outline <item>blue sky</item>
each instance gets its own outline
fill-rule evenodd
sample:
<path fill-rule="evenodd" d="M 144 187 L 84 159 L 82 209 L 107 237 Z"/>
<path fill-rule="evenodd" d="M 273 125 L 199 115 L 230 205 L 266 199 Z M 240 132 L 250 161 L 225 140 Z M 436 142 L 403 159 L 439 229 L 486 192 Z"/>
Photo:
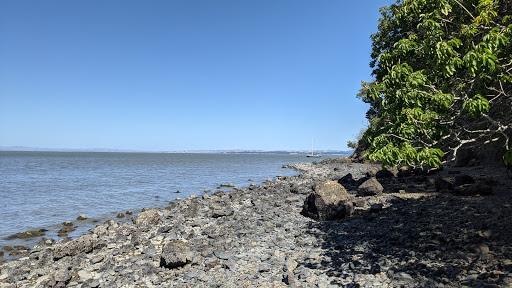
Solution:
<path fill-rule="evenodd" d="M 110 0 L 48 1 L 0 0 L 0 146 L 21 146 L 63 148 L 100 148 L 157 150 L 245 149 L 309 149 L 312 137 L 318 149 L 346 149 L 346 141 L 354 137 L 366 123 L 364 116 L 367 107 L 355 97 L 361 80 L 370 80 L 370 34 L 375 32 L 379 14 L 377 9 L 391 2 L 382 0 L 349 1 L 341 0 L 228 0 L 118 1 Z"/>

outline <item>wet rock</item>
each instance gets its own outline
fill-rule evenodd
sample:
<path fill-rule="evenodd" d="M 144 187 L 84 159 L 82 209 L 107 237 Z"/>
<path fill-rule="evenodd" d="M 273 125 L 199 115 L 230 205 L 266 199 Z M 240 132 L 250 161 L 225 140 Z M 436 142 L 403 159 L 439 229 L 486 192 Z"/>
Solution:
<path fill-rule="evenodd" d="M 84 214 L 80 214 L 76 219 L 76 220 L 81 221 L 87 220 L 89 218 Z"/>
<path fill-rule="evenodd" d="M 148 209 L 148 210 L 141 212 L 135 220 L 135 224 L 142 226 L 155 225 L 160 223 L 162 219 L 161 218 L 160 213 L 155 209 Z"/>
<path fill-rule="evenodd" d="M 121 212 L 119 213 L 117 213 L 116 218 L 124 218 L 125 216 L 125 214 Z"/>
<path fill-rule="evenodd" d="M 302 214 L 308 217 L 319 220 L 331 220 L 340 219 L 351 215 L 354 209 L 350 194 L 345 189 L 342 185 L 335 181 L 326 181 L 315 186 L 314 192 L 309 195 L 306 199 L 303 206 Z"/>
<path fill-rule="evenodd" d="M 76 229 L 72 222 L 65 222 L 64 221 L 63 226 L 60 230 L 59 228 L 58 235 L 60 237 L 66 237 L 68 234 Z"/>
<path fill-rule="evenodd" d="M 180 240 L 171 240 L 165 244 L 162 250 L 160 261 L 160 267 L 164 267 L 169 269 L 173 269 L 178 268 L 184 266 L 192 261 L 193 255 L 186 241 Z"/>
<path fill-rule="evenodd" d="M 382 193 L 384 189 L 383 187 L 376 178 L 372 177 L 364 182 L 358 187 L 357 194 L 359 196 L 373 196 L 377 195 L 382 194 Z"/>
<path fill-rule="evenodd" d="M 22 232 L 16 233 L 5 238 L 8 240 L 23 239 L 27 239 L 44 236 L 46 231 L 48 230 L 44 229 L 35 229 L 33 230 L 29 230 Z"/>
<path fill-rule="evenodd" d="M 225 188 L 234 188 L 235 186 L 234 184 L 230 183 L 223 183 L 219 185 L 218 188 L 218 189 Z"/>

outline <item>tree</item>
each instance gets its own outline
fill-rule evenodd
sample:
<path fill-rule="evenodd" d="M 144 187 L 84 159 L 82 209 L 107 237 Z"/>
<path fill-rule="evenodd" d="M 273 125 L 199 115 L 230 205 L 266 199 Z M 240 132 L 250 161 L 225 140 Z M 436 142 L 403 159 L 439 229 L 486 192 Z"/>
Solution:
<path fill-rule="evenodd" d="M 365 156 L 371 160 L 382 162 L 386 166 L 406 165 L 414 167 L 438 167 L 447 161 L 454 160 L 461 147 L 494 143 L 502 145 L 504 150 L 510 150 L 510 139 L 512 131 L 512 0 L 399 0 L 394 4 L 382 9 L 377 33 L 372 36 L 372 63 L 374 82 L 364 83 L 358 96 L 371 105 L 368 113 L 369 127 L 362 140 L 368 145 Z"/>

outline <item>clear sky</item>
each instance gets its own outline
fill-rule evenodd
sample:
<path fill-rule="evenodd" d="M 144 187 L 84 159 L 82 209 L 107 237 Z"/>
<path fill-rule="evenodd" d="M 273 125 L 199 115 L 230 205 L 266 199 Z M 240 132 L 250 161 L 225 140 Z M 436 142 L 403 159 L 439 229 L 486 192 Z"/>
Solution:
<path fill-rule="evenodd" d="M 309 149 L 313 137 L 317 149 L 346 149 L 346 141 L 354 137 L 366 123 L 364 116 L 367 106 L 355 98 L 361 81 L 370 79 L 370 34 L 376 31 L 378 8 L 391 2 L 382 0 L 347 1 L 343 0 L 167 0 L 163 1 L 89 0 L 72 1 L 64 0 L 2 0 L 0 4 L 0 146 L 21 146 L 59 148 L 95 148 L 161 150 L 242 149 Z"/>

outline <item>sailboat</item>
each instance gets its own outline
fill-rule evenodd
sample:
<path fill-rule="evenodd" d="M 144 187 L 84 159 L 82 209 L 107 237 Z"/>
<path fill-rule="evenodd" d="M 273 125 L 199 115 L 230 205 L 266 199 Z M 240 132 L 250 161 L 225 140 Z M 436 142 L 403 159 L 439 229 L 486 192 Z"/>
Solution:
<path fill-rule="evenodd" d="M 317 154 L 315 156 L 314 151 L 314 142 L 312 138 L 311 150 L 311 154 L 308 154 L 307 157 L 314 158 L 318 158 L 322 157 L 321 155 Z"/>

